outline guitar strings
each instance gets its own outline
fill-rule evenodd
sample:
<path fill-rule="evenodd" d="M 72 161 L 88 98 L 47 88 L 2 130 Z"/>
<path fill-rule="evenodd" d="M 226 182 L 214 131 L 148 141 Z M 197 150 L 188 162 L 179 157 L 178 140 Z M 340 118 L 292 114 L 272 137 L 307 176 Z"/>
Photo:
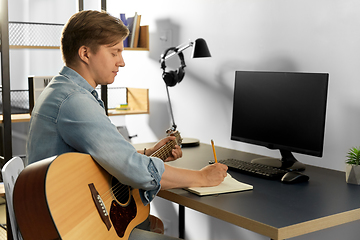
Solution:
<path fill-rule="evenodd" d="M 100 195 L 103 200 L 104 201 L 108 200 L 110 197 L 110 199 L 114 198 L 118 200 L 120 203 L 119 199 L 122 199 L 124 196 L 129 195 L 129 190 L 127 185 L 122 184 L 119 182 L 117 182 L 114 186 L 110 187 L 106 192 Z"/>
<path fill-rule="evenodd" d="M 103 194 L 102 193 L 102 197 L 105 201 L 106 200 L 110 197 L 112 198 L 111 192 L 114 196 L 113 197 L 119 200 L 120 198 L 121 200 L 124 196 L 131 195 L 129 192 L 128 186 L 120 183 L 121 182 L 118 182 L 107 191 Z M 169 154 L 166 154 L 174 147 L 174 143 L 172 142 L 171 142 L 159 150 L 161 150 L 162 151 L 158 151 L 159 156 L 153 156 L 156 154 L 150 155 L 152 156 L 161 158 L 161 159 L 166 159 Z M 162 158 L 161 157 L 160 154 L 162 155 Z"/>
<path fill-rule="evenodd" d="M 128 196 L 128 200 L 129 199 L 131 195 L 131 191 L 130 191 L 128 186 L 123 184 L 119 182 L 117 182 L 114 186 L 110 187 L 105 193 L 100 195 L 104 202 L 110 198 L 114 198 L 116 199 L 120 202 L 119 198 L 120 199 L 125 198 L 123 197 Z M 150 156 L 154 157 L 158 157 L 164 161 L 171 154 L 171 150 L 175 147 L 176 142 L 173 140 L 164 145 L 164 146 Z M 177 137 L 177 142 L 178 140 L 179 134 L 177 134 L 176 139 Z"/>
<path fill-rule="evenodd" d="M 157 157 L 163 160 L 164 161 L 169 155 L 170 157 L 171 151 L 177 143 L 179 146 L 181 143 L 181 138 L 179 132 L 177 132 L 173 134 L 176 138 L 177 139 L 168 142 L 165 146 L 161 148 L 151 155 L 152 156 Z M 158 156 L 155 154 L 163 154 L 159 156 Z"/>
<path fill-rule="evenodd" d="M 174 147 L 175 146 L 175 142 L 173 141 L 171 141 L 162 148 L 161 148 L 153 154 L 151 156 L 160 158 L 161 159 L 164 161 L 169 155 L 170 157 L 171 151 Z"/>

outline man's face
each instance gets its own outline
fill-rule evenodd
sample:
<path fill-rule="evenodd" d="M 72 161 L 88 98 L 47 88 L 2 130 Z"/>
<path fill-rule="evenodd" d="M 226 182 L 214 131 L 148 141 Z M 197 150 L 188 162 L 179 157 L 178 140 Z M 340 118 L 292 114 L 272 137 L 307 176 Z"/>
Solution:
<path fill-rule="evenodd" d="M 94 83 L 95 87 L 98 85 L 105 85 L 113 83 L 114 79 L 117 74 L 119 67 L 124 67 L 125 63 L 122 56 L 122 53 L 124 49 L 122 40 L 121 42 L 113 46 L 101 45 L 96 53 L 91 53 L 89 59 L 89 68 L 90 74 L 92 78 L 92 82 Z"/>

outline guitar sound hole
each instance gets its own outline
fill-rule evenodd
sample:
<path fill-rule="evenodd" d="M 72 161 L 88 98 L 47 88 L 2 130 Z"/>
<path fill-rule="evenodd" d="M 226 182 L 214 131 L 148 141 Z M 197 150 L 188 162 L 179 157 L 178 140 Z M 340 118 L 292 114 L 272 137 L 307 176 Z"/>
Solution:
<path fill-rule="evenodd" d="M 114 177 L 112 177 L 112 188 L 113 194 L 115 198 L 119 203 L 123 205 L 127 205 L 129 203 L 130 197 L 130 187 L 121 183 Z"/>

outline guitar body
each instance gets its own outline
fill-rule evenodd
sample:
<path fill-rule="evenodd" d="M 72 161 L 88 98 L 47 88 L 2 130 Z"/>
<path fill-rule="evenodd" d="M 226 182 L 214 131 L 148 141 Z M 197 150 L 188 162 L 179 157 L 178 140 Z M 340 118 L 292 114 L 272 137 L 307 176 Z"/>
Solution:
<path fill-rule="evenodd" d="M 104 239 L 108 240 L 115 239 L 127 239 L 134 228 L 149 216 L 149 205 L 143 206 L 138 190 L 121 184 L 92 159 L 91 155 L 76 153 L 66 153 L 55 158 L 50 158 L 31 164 L 20 173 L 14 189 L 14 209 L 20 231 L 24 239 L 66 239 Z M 111 188 L 115 185 L 122 187 L 119 195 Z M 101 208 L 102 204 L 106 210 L 105 214 Z M 96 198 L 98 193 L 100 199 Z"/>

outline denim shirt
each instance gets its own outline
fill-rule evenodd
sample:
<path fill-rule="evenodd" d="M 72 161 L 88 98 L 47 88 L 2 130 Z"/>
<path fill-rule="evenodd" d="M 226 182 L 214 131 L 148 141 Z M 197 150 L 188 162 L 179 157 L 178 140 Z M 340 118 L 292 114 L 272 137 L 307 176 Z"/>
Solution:
<path fill-rule="evenodd" d="M 149 157 L 138 153 L 136 149 L 127 141 L 123 137 L 112 123 L 106 114 L 103 103 L 98 97 L 97 93 L 91 85 L 75 71 L 67 67 L 63 67 L 59 75 L 55 76 L 38 98 L 31 115 L 30 126 L 27 144 L 27 156 L 28 164 L 53 156 L 69 152 L 77 152 L 89 154 L 107 171 L 122 183 L 139 189 L 144 206 L 150 202 L 161 188 L 160 183 L 161 177 L 165 169 L 163 161 L 159 158 Z"/>

